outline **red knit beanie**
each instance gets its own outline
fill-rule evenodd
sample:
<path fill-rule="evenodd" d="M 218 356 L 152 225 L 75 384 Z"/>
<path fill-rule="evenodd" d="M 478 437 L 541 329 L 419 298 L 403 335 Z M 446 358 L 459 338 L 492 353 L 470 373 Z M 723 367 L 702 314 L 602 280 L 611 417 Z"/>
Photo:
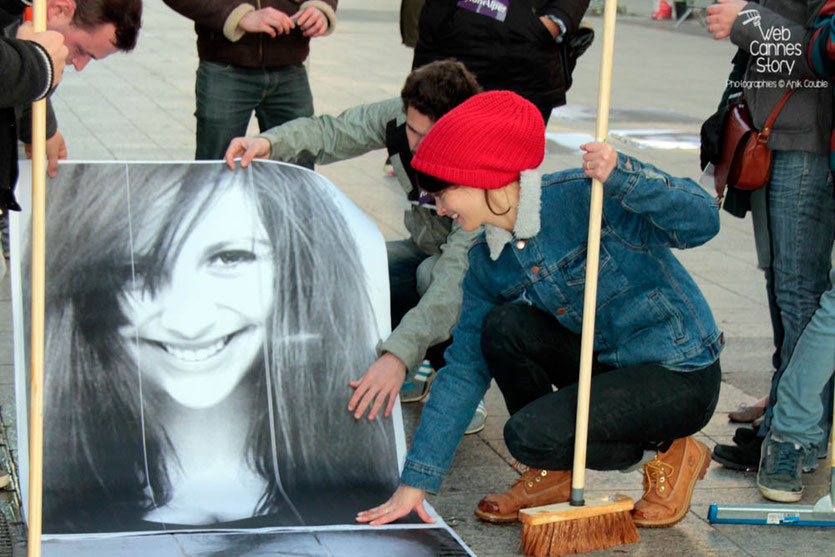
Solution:
<path fill-rule="evenodd" d="M 545 148 L 544 123 L 540 112 L 534 105 L 520 96 L 510 91 L 490 91 L 473 96 L 440 118 L 421 141 L 411 164 L 414 169 L 449 183 L 482 189 L 494 189 L 503 187 L 518 179 L 521 171 L 538 167 L 543 160 Z"/>

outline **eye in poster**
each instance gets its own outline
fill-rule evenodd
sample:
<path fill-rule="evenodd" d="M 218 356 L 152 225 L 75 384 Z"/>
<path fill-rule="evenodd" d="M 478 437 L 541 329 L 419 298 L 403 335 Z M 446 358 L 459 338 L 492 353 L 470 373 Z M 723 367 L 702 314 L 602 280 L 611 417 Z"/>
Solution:
<path fill-rule="evenodd" d="M 302 554 L 307 543 L 312 554 L 343 554 L 322 547 L 350 547 L 349 539 L 373 541 L 402 554 L 405 547 L 456 548 L 450 554 L 469 554 L 447 527 L 428 529 L 414 518 L 393 529 L 373 530 L 353 523 L 357 512 L 384 502 L 396 486 L 406 448 L 399 406 L 391 419 L 355 420 L 346 409 L 351 392 L 347 381 L 359 377 L 375 359 L 374 344 L 390 331 L 385 246 L 377 227 L 326 179 L 310 170 L 259 160 L 248 168 L 231 171 L 220 163 L 63 163 L 57 177 L 47 181 L 43 525 L 45 555 L 72 554 L 124 555 L 125 544 L 155 545 L 155 555 Z M 30 243 L 27 187 L 18 189 L 24 212 L 11 221 L 18 439 L 27 440 Z M 28 449 L 23 441 L 19 447 L 22 487 L 28 486 Z M 216 552 L 232 542 L 248 551 Z"/>

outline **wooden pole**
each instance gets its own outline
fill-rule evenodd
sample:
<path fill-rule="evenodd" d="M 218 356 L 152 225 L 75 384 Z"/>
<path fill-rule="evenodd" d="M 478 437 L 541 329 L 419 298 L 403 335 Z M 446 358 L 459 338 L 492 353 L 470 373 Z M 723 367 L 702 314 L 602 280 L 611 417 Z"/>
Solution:
<path fill-rule="evenodd" d="M 572 482 L 571 504 L 582 505 L 583 501 L 592 361 L 593 357 L 594 332 L 602 209 L 603 184 L 596 179 L 592 181 L 584 297 L 579 379 L 578 383 L 577 418 L 575 428 L 575 443 Z M 617 6 L 617 0 L 605 0 L 604 9 L 602 45 L 595 140 L 603 143 L 607 136 L 614 40 Z"/>
<path fill-rule="evenodd" d="M 32 207 L 31 315 L 30 350 L 29 466 L 28 557 L 41 557 L 42 507 L 43 427 L 44 300 L 45 296 L 45 199 L 46 149 L 45 145 L 46 115 L 46 100 L 39 100 L 33 106 L 32 141 Z M 34 32 L 46 31 L 46 0 L 35 0 L 33 18 Z"/>

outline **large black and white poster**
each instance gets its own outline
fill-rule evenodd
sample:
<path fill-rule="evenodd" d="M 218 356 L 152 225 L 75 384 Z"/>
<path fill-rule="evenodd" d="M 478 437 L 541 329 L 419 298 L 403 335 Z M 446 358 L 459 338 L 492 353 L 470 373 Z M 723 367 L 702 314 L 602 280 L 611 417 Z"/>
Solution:
<path fill-rule="evenodd" d="M 233 172 L 220 163 L 63 163 L 56 178 L 47 181 L 43 509 L 45 555 L 97 550 L 99 555 L 124 554 L 120 547 L 141 533 L 179 534 L 141 538 L 164 555 L 167 543 L 184 555 L 303 553 L 308 545 L 312 555 L 335 540 L 367 539 L 401 553 L 406 540 L 416 547 L 441 543 L 463 550 L 447 528 L 430 534 L 415 523 L 395 532 L 354 526 L 355 513 L 385 501 L 396 486 L 405 448 L 399 407 L 391 419 L 355 420 L 346 408 L 351 392 L 347 382 L 360 376 L 375 359 L 374 344 L 390 331 L 385 246 L 377 227 L 326 179 L 312 171 L 278 163 L 260 162 Z M 19 440 L 27 440 L 30 243 L 27 187 L 18 189 L 24 212 L 12 221 L 12 267 Z M 26 492 L 29 459 L 25 441 L 19 443 L 21 479 Z M 222 553 L 229 542 L 252 550 Z"/>

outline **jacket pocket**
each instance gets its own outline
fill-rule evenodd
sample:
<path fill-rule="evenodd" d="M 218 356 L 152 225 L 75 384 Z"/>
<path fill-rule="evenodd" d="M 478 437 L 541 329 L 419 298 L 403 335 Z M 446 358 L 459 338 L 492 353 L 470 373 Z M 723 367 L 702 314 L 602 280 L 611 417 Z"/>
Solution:
<path fill-rule="evenodd" d="M 506 21 L 511 41 L 517 43 L 521 42 L 544 45 L 555 49 L 557 45 L 551 34 L 536 14 L 531 6 L 521 3 L 514 9 L 514 3 L 511 3 L 511 8 Z"/>
<path fill-rule="evenodd" d="M 597 308 L 600 309 L 630 287 L 629 283 L 625 276 L 620 270 L 601 241 L 600 248 L 600 255 L 598 273 L 597 300 Z M 587 258 L 586 246 L 584 244 L 567 255 L 558 262 L 557 266 L 567 285 L 578 293 L 582 297 L 585 286 L 585 278 Z"/>
<path fill-rule="evenodd" d="M 684 325 L 683 317 L 680 311 L 672 305 L 664 294 L 658 290 L 654 290 L 647 296 L 650 303 L 650 307 L 659 319 L 665 322 L 668 326 L 676 344 L 679 344 L 687 341 L 687 337 Z"/>

